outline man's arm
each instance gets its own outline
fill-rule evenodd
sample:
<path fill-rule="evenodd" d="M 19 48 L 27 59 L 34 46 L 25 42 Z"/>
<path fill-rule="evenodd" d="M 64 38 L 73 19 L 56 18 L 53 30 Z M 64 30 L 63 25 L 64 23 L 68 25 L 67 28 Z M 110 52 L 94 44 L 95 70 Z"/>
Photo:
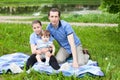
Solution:
<path fill-rule="evenodd" d="M 33 44 L 29 45 L 31 46 L 31 50 L 32 54 L 36 54 L 36 46 Z"/>
<path fill-rule="evenodd" d="M 74 41 L 73 33 L 67 36 L 68 40 L 69 43 L 71 48 L 73 59 L 73 67 L 77 67 L 76 68 L 78 67 L 78 63 L 77 56 L 76 47 Z"/>

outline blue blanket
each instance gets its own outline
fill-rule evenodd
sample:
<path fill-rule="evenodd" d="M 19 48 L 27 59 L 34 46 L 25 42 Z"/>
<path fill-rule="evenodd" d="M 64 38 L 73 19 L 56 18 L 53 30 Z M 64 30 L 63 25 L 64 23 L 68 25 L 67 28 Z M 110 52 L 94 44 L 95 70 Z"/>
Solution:
<path fill-rule="evenodd" d="M 68 60 L 68 62 L 71 66 L 67 69 L 66 70 L 62 70 L 63 75 L 68 76 L 76 75 L 74 76 L 78 77 L 84 76 L 85 73 L 89 73 L 96 76 L 104 76 L 104 74 L 101 70 L 99 66 L 98 66 L 96 61 L 89 60 L 87 64 L 83 66 L 81 66 L 78 68 L 77 69 L 73 68 L 71 62 L 73 60 Z M 30 55 L 27 55 L 23 53 L 12 53 L 14 54 L 9 54 L 1 56 L 0 59 L 0 72 L 2 75 L 3 71 L 6 72 L 7 72 L 8 69 L 10 69 L 10 64 L 13 63 L 17 64 L 18 66 L 23 67 L 29 56 Z M 43 65 L 45 64 L 39 65 L 39 63 L 36 63 L 32 68 L 37 71 L 41 73 L 44 72 L 46 72 L 47 74 L 58 73 L 62 71 L 54 70 L 51 66 Z M 62 65 L 61 63 L 60 65 Z"/>

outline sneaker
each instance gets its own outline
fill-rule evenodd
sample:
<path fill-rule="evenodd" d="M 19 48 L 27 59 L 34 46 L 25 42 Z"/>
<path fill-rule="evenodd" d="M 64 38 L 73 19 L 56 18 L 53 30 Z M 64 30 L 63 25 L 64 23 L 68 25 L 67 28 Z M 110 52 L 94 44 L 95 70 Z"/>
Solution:
<path fill-rule="evenodd" d="M 45 65 L 49 66 L 49 62 L 47 61 L 46 60 Z"/>
<path fill-rule="evenodd" d="M 20 73 L 24 71 L 19 67 L 19 66 L 14 63 L 10 64 L 10 69 L 12 72 L 13 73 Z"/>
<path fill-rule="evenodd" d="M 63 63 L 60 68 L 59 71 L 68 70 L 70 68 L 70 64 L 67 62 L 65 63 Z"/>

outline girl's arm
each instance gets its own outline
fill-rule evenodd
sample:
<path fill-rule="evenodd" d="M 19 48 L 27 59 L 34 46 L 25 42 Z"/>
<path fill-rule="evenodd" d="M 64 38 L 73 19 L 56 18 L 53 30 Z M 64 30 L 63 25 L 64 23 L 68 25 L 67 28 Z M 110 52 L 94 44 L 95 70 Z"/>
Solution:
<path fill-rule="evenodd" d="M 30 45 L 32 54 L 36 54 L 36 45 L 32 44 Z"/>
<path fill-rule="evenodd" d="M 52 49 L 52 55 L 55 55 L 55 48 L 54 44 L 51 45 Z"/>
<path fill-rule="evenodd" d="M 41 54 L 42 52 L 42 50 L 36 50 L 37 46 L 33 44 L 29 45 L 31 46 L 31 50 L 32 54 Z"/>

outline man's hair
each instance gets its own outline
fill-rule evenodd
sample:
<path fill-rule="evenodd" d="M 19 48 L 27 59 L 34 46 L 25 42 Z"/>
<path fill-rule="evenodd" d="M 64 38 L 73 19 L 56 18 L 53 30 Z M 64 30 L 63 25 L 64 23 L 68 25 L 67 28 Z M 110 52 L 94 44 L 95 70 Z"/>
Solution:
<path fill-rule="evenodd" d="M 59 17 L 60 17 L 61 13 L 59 9 L 57 8 L 51 8 L 49 12 L 48 11 L 48 16 L 49 16 L 51 11 L 54 12 L 58 12 Z"/>
<path fill-rule="evenodd" d="M 50 37 L 50 32 L 47 30 L 43 30 L 41 34 L 41 36 L 45 36 Z"/>
<path fill-rule="evenodd" d="M 39 23 L 41 25 L 42 27 L 42 25 L 41 21 L 37 20 L 35 20 L 31 23 L 33 24 L 31 25 Z"/>

